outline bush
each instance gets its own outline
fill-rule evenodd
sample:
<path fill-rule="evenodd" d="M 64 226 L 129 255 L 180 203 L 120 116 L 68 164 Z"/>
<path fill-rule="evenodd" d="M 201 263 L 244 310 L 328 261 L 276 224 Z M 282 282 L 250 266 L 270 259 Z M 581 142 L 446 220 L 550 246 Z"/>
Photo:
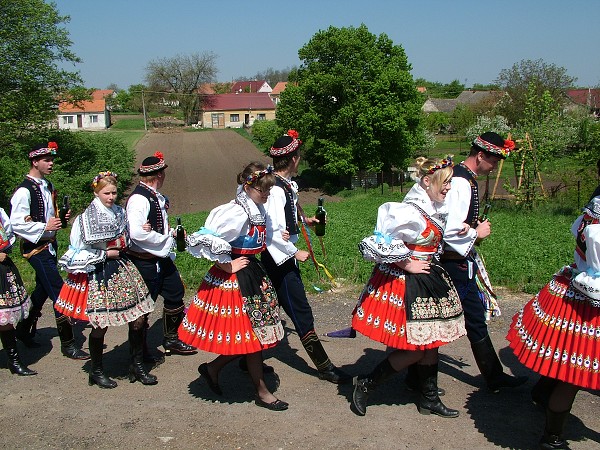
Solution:
<path fill-rule="evenodd" d="M 280 127 L 279 127 L 275 121 L 255 121 L 251 130 L 253 140 L 256 140 L 258 145 L 261 150 L 268 154 L 268 150 L 278 138 L 284 134 L 284 130 Z"/>

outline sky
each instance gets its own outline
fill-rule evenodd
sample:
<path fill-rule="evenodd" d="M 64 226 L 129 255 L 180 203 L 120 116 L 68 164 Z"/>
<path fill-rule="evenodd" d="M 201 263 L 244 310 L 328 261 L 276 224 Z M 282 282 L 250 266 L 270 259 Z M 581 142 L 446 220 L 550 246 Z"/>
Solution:
<path fill-rule="evenodd" d="M 73 68 L 80 72 L 86 87 L 105 88 L 112 83 L 125 90 L 132 84 L 145 83 L 146 66 L 152 60 L 196 53 L 213 52 L 216 56 L 217 82 L 232 81 L 241 76 L 251 77 L 270 68 L 280 70 L 300 65 L 298 50 L 310 41 L 313 34 L 331 27 L 357 27 L 364 23 L 374 35 L 386 34 L 395 44 L 403 47 L 412 66 L 412 77 L 445 83 L 458 80 L 466 86 L 492 83 L 502 71 L 523 60 L 542 60 L 566 69 L 568 75 L 577 78 L 576 85 L 582 87 L 600 86 L 600 35 L 598 27 L 600 0 L 361 0 L 282 0 L 269 2 L 229 0 L 106 0 L 100 3 L 87 0 L 55 0 L 59 13 L 72 19 L 65 25 L 73 42 L 72 50 L 84 61 Z"/>

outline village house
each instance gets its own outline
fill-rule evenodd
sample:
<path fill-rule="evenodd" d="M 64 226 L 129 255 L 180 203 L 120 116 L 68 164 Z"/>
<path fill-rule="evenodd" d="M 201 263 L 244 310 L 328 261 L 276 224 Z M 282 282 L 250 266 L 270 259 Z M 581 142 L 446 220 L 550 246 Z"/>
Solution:
<path fill-rule="evenodd" d="M 240 128 L 244 126 L 252 126 L 255 121 L 260 120 L 275 120 L 275 105 L 266 91 L 262 93 L 236 93 L 208 95 L 203 96 L 202 117 L 201 123 L 204 128 Z"/>
<path fill-rule="evenodd" d="M 284 91 L 286 87 L 288 82 L 278 82 L 275 86 L 270 94 L 272 100 L 276 106 L 279 104 L 280 98 L 280 93 Z"/>
<path fill-rule="evenodd" d="M 271 93 L 273 89 L 271 87 L 265 80 L 255 80 L 253 81 L 238 81 L 233 84 L 231 90 L 232 93 Z"/>
<path fill-rule="evenodd" d="M 569 109 L 578 108 L 584 108 L 588 114 L 593 115 L 596 119 L 600 119 L 600 89 L 583 88 L 585 89 L 571 89 L 566 91 L 567 96 L 572 103 L 566 107 Z"/>
<path fill-rule="evenodd" d="M 106 129 L 111 126 L 110 112 L 107 105 L 106 98 L 114 94 L 114 90 L 97 90 L 91 93 L 91 100 L 80 101 L 75 103 L 61 102 L 58 107 L 57 121 L 59 129 L 90 130 L 95 130 Z"/>

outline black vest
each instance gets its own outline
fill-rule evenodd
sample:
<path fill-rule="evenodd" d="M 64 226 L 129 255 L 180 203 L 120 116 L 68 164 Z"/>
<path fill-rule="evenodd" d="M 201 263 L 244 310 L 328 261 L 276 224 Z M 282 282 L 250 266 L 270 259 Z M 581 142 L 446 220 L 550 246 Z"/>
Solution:
<path fill-rule="evenodd" d="M 155 192 L 151 189 L 142 184 L 139 184 L 134 190 L 129 198 L 134 195 L 137 194 L 144 196 L 149 202 L 150 208 L 147 219 L 151 225 L 151 229 L 161 234 L 165 234 L 164 222 L 158 198 Z M 168 206 L 168 199 L 167 204 Z"/>
<path fill-rule="evenodd" d="M 30 194 L 30 212 L 31 220 L 35 222 L 46 222 L 45 215 L 45 205 L 40 185 L 28 178 L 23 179 L 25 180 L 16 188 L 18 189 L 22 187 L 26 188 Z M 47 181 L 49 190 L 54 198 L 55 193 L 53 186 L 49 181 Z"/>
<path fill-rule="evenodd" d="M 299 230 L 297 217 L 294 213 L 294 207 L 293 192 L 291 188 L 287 182 L 280 177 L 276 175 L 276 185 L 282 188 L 286 196 L 286 202 L 284 208 L 286 224 L 286 230 L 292 235 L 298 235 L 300 230 Z"/>
<path fill-rule="evenodd" d="M 461 164 L 459 164 L 454 166 L 453 171 L 453 177 L 458 177 L 466 179 L 469 183 L 471 188 L 471 198 L 468 215 L 465 221 L 467 223 L 473 228 L 477 227 L 477 223 L 479 215 L 479 203 L 478 186 L 477 182 L 475 178 L 469 170 Z"/>

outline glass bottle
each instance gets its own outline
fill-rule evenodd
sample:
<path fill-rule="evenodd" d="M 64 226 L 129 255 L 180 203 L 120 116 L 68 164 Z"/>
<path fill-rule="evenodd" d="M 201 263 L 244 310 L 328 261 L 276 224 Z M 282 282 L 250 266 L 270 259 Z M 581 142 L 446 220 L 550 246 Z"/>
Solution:
<path fill-rule="evenodd" d="M 487 220 L 488 220 L 489 213 L 491 208 L 491 203 L 490 205 L 489 203 L 484 206 L 483 212 L 480 218 L 480 221 L 483 222 Z"/>
<path fill-rule="evenodd" d="M 181 222 L 181 218 L 177 216 L 176 222 L 177 220 L 176 231 L 176 247 L 178 252 L 182 252 L 185 251 L 186 247 L 185 236 L 185 232 Z"/>
<path fill-rule="evenodd" d="M 70 196 L 66 195 L 63 198 L 63 202 L 61 207 L 59 210 L 59 217 L 61 221 L 61 228 L 67 228 L 68 224 L 66 217 L 67 214 L 70 208 L 69 201 L 69 197 Z"/>
<path fill-rule="evenodd" d="M 324 199 L 322 197 L 318 199 L 318 206 L 315 214 L 315 218 L 320 221 L 315 224 L 315 234 L 320 237 L 325 235 L 326 217 L 327 213 L 323 206 Z"/>

